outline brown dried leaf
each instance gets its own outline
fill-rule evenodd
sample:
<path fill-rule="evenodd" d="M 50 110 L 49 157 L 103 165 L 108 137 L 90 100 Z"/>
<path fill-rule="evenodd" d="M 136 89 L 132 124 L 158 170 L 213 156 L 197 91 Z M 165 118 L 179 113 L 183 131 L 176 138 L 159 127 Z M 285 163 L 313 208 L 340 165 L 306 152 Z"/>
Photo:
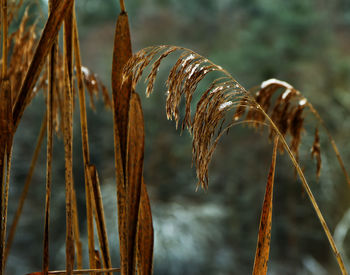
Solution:
<path fill-rule="evenodd" d="M 112 86 L 113 92 L 114 114 L 114 121 L 115 127 L 118 127 L 123 162 L 125 162 L 126 156 L 126 146 L 128 122 L 128 114 L 131 89 L 131 77 L 122 83 L 122 78 L 123 66 L 127 63 L 128 59 L 132 56 L 132 52 L 128 19 L 127 13 L 124 12 L 119 15 L 116 25 L 113 59 L 112 70 Z"/>
<path fill-rule="evenodd" d="M 271 165 L 268 177 L 263 205 L 261 214 L 256 253 L 254 263 L 253 275 L 266 275 L 267 273 L 268 264 L 270 247 L 271 229 L 272 217 L 273 195 L 273 190 L 275 170 L 277 150 L 278 144 L 278 136 L 276 136 L 274 141 L 274 145 Z"/>
<path fill-rule="evenodd" d="M 32 92 L 35 84 L 40 74 L 42 68 L 44 64 L 45 60 L 57 36 L 60 27 L 65 16 L 73 6 L 74 1 L 68 0 L 57 1 L 59 2 L 53 7 L 53 11 L 50 15 L 43 31 L 38 45 L 35 51 L 34 55 L 27 72 L 19 93 L 16 100 L 15 105 L 13 109 L 13 118 L 14 124 L 16 129 L 23 113 L 26 103 L 27 99 Z"/>
<path fill-rule="evenodd" d="M 89 165 L 88 170 L 91 184 L 91 188 L 93 197 L 93 205 L 96 225 L 98 233 L 100 248 L 102 255 L 102 259 L 104 268 L 110 268 L 112 267 L 109 249 L 108 237 L 106 227 L 104 211 L 100 186 L 99 180 L 96 168 L 94 165 Z"/>
<path fill-rule="evenodd" d="M 128 238 L 127 242 L 128 246 L 129 270 L 130 275 L 135 273 L 135 261 L 137 224 L 138 222 L 140 198 L 141 194 L 141 187 L 143 171 L 144 149 L 144 124 L 141 103 L 139 96 L 134 91 L 131 95 L 129 113 L 129 121 L 127 145 L 126 179 L 127 205 L 127 218 Z"/>
<path fill-rule="evenodd" d="M 138 221 L 137 236 L 137 271 L 139 275 L 149 275 L 153 273 L 153 251 L 154 235 L 150 202 L 147 191 L 146 185 L 142 177 L 141 193 L 139 213 Z"/>

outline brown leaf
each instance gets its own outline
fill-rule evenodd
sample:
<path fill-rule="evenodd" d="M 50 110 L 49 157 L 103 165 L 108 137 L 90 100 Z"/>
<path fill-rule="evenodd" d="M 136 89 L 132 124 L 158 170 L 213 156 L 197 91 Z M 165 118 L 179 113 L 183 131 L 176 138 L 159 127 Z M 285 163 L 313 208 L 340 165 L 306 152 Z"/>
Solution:
<path fill-rule="evenodd" d="M 112 267 L 109 249 L 108 238 L 106 227 L 104 211 L 100 186 L 99 180 L 96 168 L 94 165 L 89 165 L 88 170 L 91 184 L 91 188 L 93 197 L 93 205 L 95 216 L 96 225 L 98 233 L 100 247 L 102 255 L 103 266 L 106 268 L 110 268 Z"/>
<path fill-rule="evenodd" d="M 122 74 L 124 66 L 132 54 L 128 17 L 126 12 L 122 11 L 119 16 L 116 25 L 114 47 L 113 55 L 112 72 L 113 107 L 114 131 L 115 163 L 117 187 L 118 217 L 118 223 L 120 247 L 121 266 L 122 274 L 132 274 L 130 270 L 133 268 L 133 244 L 130 248 L 129 241 L 129 223 L 127 214 L 128 213 L 128 191 L 126 187 L 126 156 L 129 106 L 131 87 L 131 80 L 130 76 L 122 85 Z M 137 219 L 137 211 L 136 213 L 136 221 Z M 135 225 L 135 233 L 136 231 L 136 223 Z M 135 235 L 131 238 L 136 238 Z"/>
<path fill-rule="evenodd" d="M 114 104 L 114 122 L 117 126 L 119 131 L 122 154 L 122 158 L 125 163 L 126 155 L 126 150 L 125 152 L 127 136 L 128 118 L 128 113 L 131 89 L 131 78 L 130 78 L 122 84 L 122 74 L 124 66 L 132 55 L 128 16 L 126 12 L 122 12 L 119 16 L 116 25 L 114 48 L 113 56 L 112 73 L 113 104 Z"/>
<path fill-rule="evenodd" d="M 278 146 L 278 136 L 276 136 L 274 141 L 274 145 L 271 165 L 268 177 L 262 211 L 261 216 L 258 236 L 258 240 L 255 258 L 254 264 L 253 275 L 260 275 L 267 274 L 270 247 L 271 229 L 272 217 L 273 195 L 273 190 L 275 170 L 277 150 Z"/>
<path fill-rule="evenodd" d="M 43 31 L 38 45 L 36 49 L 35 53 L 28 70 L 13 109 L 13 120 L 16 129 L 23 113 L 26 104 L 26 100 L 32 92 L 35 84 L 38 79 L 46 58 L 56 38 L 63 20 L 65 16 L 69 11 L 73 5 L 74 1 L 68 0 L 64 0 L 56 2 L 58 3 L 53 6 L 53 11 L 50 15 Z"/>
<path fill-rule="evenodd" d="M 137 271 L 139 275 L 148 275 L 152 274 L 153 268 L 153 251 L 154 235 L 150 202 L 145 183 L 142 177 L 141 193 L 139 213 L 137 235 Z"/>
<path fill-rule="evenodd" d="M 128 243 L 129 274 L 134 274 L 135 270 L 135 249 L 136 241 L 137 223 L 138 219 L 142 177 L 143 171 L 144 149 L 144 124 L 141 103 L 140 99 L 137 93 L 132 93 L 131 95 L 129 113 L 129 122 L 127 143 L 126 180 L 126 188 L 128 204 L 127 205 L 127 218 L 128 238 L 127 245 Z"/>

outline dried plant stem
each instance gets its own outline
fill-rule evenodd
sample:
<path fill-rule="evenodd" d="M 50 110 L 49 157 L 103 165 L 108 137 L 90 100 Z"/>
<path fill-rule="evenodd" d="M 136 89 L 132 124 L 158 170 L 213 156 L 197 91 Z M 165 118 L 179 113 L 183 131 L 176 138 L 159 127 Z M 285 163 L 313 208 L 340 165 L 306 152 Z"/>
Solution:
<path fill-rule="evenodd" d="M 74 265 L 74 248 L 73 225 L 73 204 L 72 206 L 73 198 L 73 120 L 73 99 L 71 81 L 69 77 L 69 71 L 67 59 L 68 54 L 66 54 L 67 50 L 67 44 L 66 37 L 64 34 L 64 68 L 65 82 L 64 105 L 64 111 L 63 115 L 64 127 L 65 166 L 66 198 L 66 266 L 67 274 L 72 274 L 73 269 Z"/>
<path fill-rule="evenodd" d="M 254 263 L 253 275 L 267 275 L 270 246 L 271 232 L 272 218 L 273 196 L 273 191 L 275 172 L 276 162 L 278 143 L 278 136 L 276 135 L 274 140 L 274 144 L 272 156 L 272 160 L 268 177 L 263 205 L 262 209 L 261 214 L 257 245 Z"/>
<path fill-rule="evenodd" d="M 315 211 L 327 237 L 332 249 L 334 253 L 340 269 L 343 275 L 348 274 L 345 267 L 340 253 L 337 248 L 331 233 L 323 216 L 318 206 L 310 188 L 303 173 L 301 168 L 296 160 L 287 143 L 285 139 L 275 124 L 272 120 L 266 113 L 260 105 L 256 107 L 262 112 L 273 128 L 279 137 L 291 160 L 293 164 L 296 169 L 303 186 L 310 200 Z"/>
<path fill-rule="evenodd" d="M 108 238 L 106 227 L 104 211 L 100 186 L 99 180 L 96 168 L 94 165 L 89 165 L 88 171 L 89 173 L 89 178 L 90 186 L 92 193 L 93 201 L 92 205 L 94 210 L 96 226 L 98 233 L 100 248 L 102 255 L 103 266 L 108 269 L 112 267 L 109 249 Z"/>
<path fill-rule="evenodd" d="M 73 0 L 62 0 L 57 3 L 54 7 L 53 11 L 50 15 L 43 31 L 37 47 L 35 51 L 34 56 L 28 69 L 15 103 L 13 110 L 13 115 L 14 129 L 17 128 L 22 115 L 26 105 L 26 101 L 32 92 L 35 84 L 38 79 L 46 58 L 56 38 L 63 20 L 65 16 L 70 9 L 73 5 Z"/>
<path fill-rule="evenodd" d="M 78 213 L 77 208 L 76 193 L 74 189 L 73 192 L 73 229 L 75 245 L 77 258 L 77 267 L 78 269 L 82 269 L 83 263 L 82 244 L 80 240 L 79 221 Z"/>
<path fill-rule="evenodd" d="M 110 268 L 108 269 L 83 269 L 73 270 L 73 274 L 79 274 L 94 273 L 101 274 L 99 273 L 112 272 L 120 272 L 120 268 Z M 57 275 L 64 275 L 68 273 L 65 271 L 49 271 L 48 274 Z"/>
<path fill-rule="evenodd" d="M 121 13 L 125 13 L 126 9 L 125 10 L 125 5 L 124 0 L 120 0 L 120 5 Z"/>
<path fill-rule="evenodd" d="M 306 103 L 312 113 L 313 113 L 320 123 L 325 130 L 330 141 L 337 158 L 345 177 L 348 184 L 350 185 L 350 178 L 340 154 L 340 153 L 334 139 L 333 138 L 329 130 L 324 121 L 321 117 L 317 111 L 309 101 L 306 102 L 308 103 Z"/>
<path fill-rule="evenodd" d="M 2 44 L 2 76 L 4 79 L 7 75 L 7 67 L 8 47 L 8 25 L 7 6 L 7 0 L 1 0 L 2 20 L 2 33 L 3 37 Z"/>
<path fill-rule="evenodd" d="M 128 17 L 125 11 L 124 3 L 122 0 L 121 5 L 122 11 L 118 17 L 116 25 L 112 67 L 112 78 L 113 100 L 113 119 L 114 139 L 115 161 L 115 165 L 117 192 L 118 223 L 120 250 L 120 256 L 121 274 L 126 275 L 133 274 L 131 269 L 135 260 L 129 257 L 133 254 L 134 247 L 131 247 L 128 242 L 129 235 L 128 220 L 128 191 L 127 182 L 125 178 L 127 173 L 126 170 L 126 156 L 127 140 L 128 122 L 130 95 L 132 90 L 130 77 L 122 85 L 122 72 L 124 66 L 132 55 L 132 52 Z"/>
<path fill-rule="evenodd" d="M 91 199 L 92 196 L 90 186 L 88 182 L 88 175 L 87 171 L 90 160 L 89 150 L 88 133 L 87 123 L 86 104 L 84 88 L 83 80 L 83 76 L 81 68 L 82 67 L 81 62 L 79 40 L 76 18 L 74 12 L 73 17 L 73 29 L 74 37 L 73 41 L 75 57 L 76 68 L 78 88 L 79 101 L 80 115 L 80 119 L 82 142 L 82 146 L 84 166 L 85 187 L 87 218 L 88 246 L 89 252 L 89 260 L 90 268 L 95 268 L 94 251 L 94 236 L 93 219 L 93 215 Z"/>
<path fill-rule="evenodd" d="M 40 151 L 41 146 L 44 138 L 47 125 L 46 121 L 47 117 L 45 113 L 44 118 L 44 119 L 42 123 L 39 135 L 37 141 L 34 153 L 32 158 L 31 163 L 28 174 L 26 178 L 25 184 L 22 191 L 21 195 L 15 215 L 12 224 L 10 228 L 9 233 L 7 240 L 5 254 L 5 264 L 7 259 L 14 237 L 20 216 L 21 216 L 22 211 L 27 195 L 30 185 L 35 168 Z"/>
<path fill-rule="evenodd" d="M 4 258 L 5 251 L 6 235 L 7 223 L 8 201 L 9 192 L 10 176 L 11 167 L 13 134 L 12 115 L 11 87 L 9 79 L 7 77 L 2 79 L 1 83 L 0 106 L 0 118 L 1 122 L 0 131 L 0 146 L 2 147 L 0 151 L 1 163 L 0 168 L 2 173 L 0 183 L 1 181 L 1 193 L 0 191 L 1 199 L 1 234 L 0 238 L 1 248 L 1 255 L 0 262 L 1 266 L 0 271 L 3 273 L 5 269 L 5 256 Z M 5 172 L 5 163 L 6 165 L 6 175 Z"/>
<path fill-rule="evenodd" d="M 56 51 L 57 53 L 57 38 L 51 49 L 48 60 L 48 90 L 46 99 L 47 129 L 47 139 L 46 162 L 46 190 L 45 207 L 44 230 L 43 257 L 43 266 L 42 270 L 45 275 L 48 274 L 49 266 L 49 235 L 50 213 L 51 184 L 52 178 L 52 165 L 53 143 L 53 106 L 55 83 Z M 53 5 L 53 0 L 50 0 L 49 5 L 49 13 L 53 12 L 52 11 Z"/>

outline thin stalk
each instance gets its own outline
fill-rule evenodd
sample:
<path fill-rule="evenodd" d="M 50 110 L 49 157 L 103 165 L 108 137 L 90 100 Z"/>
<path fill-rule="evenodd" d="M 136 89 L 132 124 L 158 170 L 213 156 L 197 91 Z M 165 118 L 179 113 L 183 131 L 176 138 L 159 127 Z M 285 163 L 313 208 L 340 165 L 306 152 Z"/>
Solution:
<path fill-rule="evenodd" d="M 2 76 L 4 79 L 7 75 L 7 66 L 8 60 L 7 62 L 8 52 L 8 46 L 7 48 L 8 42 L 8 25 L 7 6 L 7 0 L 2 0 L 1 2 L 2 4 L 2 8 L 1 6 L 2 12 L 2 32 L 3 36 L 2 45 Z"/>
<path fill-rule="evenodd" d="M 47 113 L 47 140 L 46 163 L 46 192 L 45 207 L 44 230 L 43 257 L 43 272 L 45 275 L 48 274 L 49 264 L 49 234 L 50 212 L 51 183 L 52 179 L 52 165 L 53 143 L 53 101 L 55 85 L 55 74 L 56 58 L 57 42 L 57 38 L 53 45 L 48 59 L 48 87 L 46 107 Z M 49 5 L 49 13 L 53 12 L 52 11 L 53 5 L 53 0 L 50 0 Z"/>
<path fill-rule="evenodd" d="M 272 120 L 266 113 L 260 105 L 257 105 L 257 107 L 264 115 L 270 123 L 273 128 L 277 134 L 280 138 L 280 140 L 283 144 L 292 162 L 296 169 L 303 186 L 310 200 L 315 211 L 327 237 L 332 249 L 334 253 L 339 266 L 343 275 L 347 275 L 348 273 L 346 269 L 342 258 L 337 248 L 331 233 L 323 216 L 318 206 L 310 188 L 303 173 L 301 168 L 296 160 L 287 143 L 285 139 L 277 127 Z"/>
<path fill-rule="evenodd" d="M 25 77 L 13 108 L 13 116 L 14 128 L 16 129 L 20 121 L 22 115 L 26 106 L 26 100 L 31 94 L 33 90 L 35 84 L 38 79 L 46 58 L 56 38 L 63 20 L 69 10 L 73 6 L 73 1 L 69 0 L 60 0 L 55 6 L 54 10 L 50 15 L 48 19 L 39 41 L 38 45 L 36 49 L 32 60 Z"/>
<path fill-rule="evenodd" d="M 81 241 L 80 240 L 79 221 L 77 209 L 76 193 L 74 189 L 73 192 L 73 229 L 75 245 L 76 249 L 77 261 L 77 267 L 78 269 L 82 269 L 83 264 L 82 245 Z"/>
<path fill-rule="evenodd" d="M 1 106 L 1 122 L 2 126 L 1 133 L 1 146 L 4 148 L 1 151 L 2 166 L 1 167 L 3 173 L 1 176 L 1 218 L 2 216 L 1 223 L 1 267 L 0 269 L 3 274 L 5 268 L 5 258 L 4 256 L 5 252 L 6 236 L 7 222 L 8 202 L 10 179 L 12 153 L 13 131 L 12 110 L 11 89 L 10 80 L 6 77 L 1 81 L 1 102 L 4 106 Z M 5 169 L 5 163 L 6 165 L 6 174 L 4 173 Z"/>
<path fill-rule="evenodd" d="M 84 87 L 83 80 L 83 75 L 81 69 L 82 66 L 81 63 L 79 39 L 75 12 L 73 12 L 73 30 L 74 37 L 73 42 L 75 58 L 77 79 L 78 89 L 79 102 L 80 114 L 80 119 L 82 142 L 82 146 L 84 166 L 85 190 L 86 199 L 87 221 L 88 243 L 89 256 L 89 260 L 90 268 L 95 268 L 94 251 L 94 236 L 93 219 L 93 215 L 91 197 L 92 197 L 91 192 L 90 186 L 88 180 L 88 176 L 87 171 L 90 160 L 89 150 L 88 133 L 87 123 L 86 104 Z"/>
<path fill-rule="evenodd" d="M 69 71 L 66 52 L 68 47 L 67 46 L 67 42 L 64 34 L 64 59 L 65 83 L 64 106 L 64 118 L 63 116 L 64 124 L 65 164 L 65 178 L 66 186 L 65 190 L 66 196 L 66 266 L 67 274 L 72 274 L 73 269 L 74 265 L 74 247 L 73 224 L 73 208 L 72 204 L 73 200 L 73 119 L 73 113 L 72 115 L 73 107 L 73 99 L 71 81 L 69 77 Z"/>
<path fill-rule="evenodd" d="M 126 12 L 124 0 L 120 0 L 120 5 L 121 13 L 125 13 Z"/>
<path fill-rule="evenodd" d="M 120 272 L 120 268 L 110 268 L 108 269 L 83 269 L 73 270 L 73 274 L 79 274 L 94 273 L 101 274 L 99 273 L 112 272 Z M 49 271 L 48 274 L 57 275 L 63 275 L 67 274 L 67 272 L 62 270 L 63 271 Z"/>
<path fill-rule="evenodd" d="M 5 264 L 7 259 L 14 237 L 20 216 L 21 216 L 22 211 L 27 195 L 35 168 L 40 151 L 41 146 L 44 138 L 47 125 L 46 120 L 46 115 L 45 113 L 37 141 L 34 153 L 32 158 L 31 163 L 28 174 L 26 178 L 25 184 L 22 191 L 21 195 L 15 215 L 9 231 L 9 234 L 7 240 L 5 252 Z"/>
<path fill-rule="evenodd" d="M 94 165 L 89 165 L 88 171 L 91 185 L 90 186 L 92 193 L 93 201 L 92 205 L 93 205 L 96 227 L 98 232 L 99 241 L 102 258 L 103 266 L 106 268 L 110 268 L 112 267 L 109 249 L 108 238 L 106 227 L 104 211 L 102 199 L 102 195 L 101 193 L 99 180 L 96 168 Z M 111 273 L 108 274 L 112 275 Z"/>

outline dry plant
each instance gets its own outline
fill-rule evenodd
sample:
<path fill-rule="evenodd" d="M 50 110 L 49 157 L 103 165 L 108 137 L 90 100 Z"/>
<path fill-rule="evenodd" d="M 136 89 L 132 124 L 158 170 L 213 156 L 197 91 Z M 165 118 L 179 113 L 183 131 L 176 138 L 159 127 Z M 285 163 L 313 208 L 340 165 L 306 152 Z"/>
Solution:
<path fill-rule="evenodd" d="M 124 275 L 141 274 L 153 274 L 153 229 L 150 202 L 143 176 L 144 144 L 144 121 L 140 98 L 134 89 L 146 67 L 152 63 L 151 70 L 147 78 L 147 95 L 151 94 L 161 61 L 171 54 L 180 51 L 180 56 L 170 71 L 167 83 L 166 111 L 169 119 L 175 119 L 177 127 L 181 120 L 181 129 L 187 128 L 193 136 L 193 160 L 197 169 L 198 186 L 208 188 L 208 166 L 220 138 L 232 126 L 245 123 L 258 127 L 265 125 L 269 127 L 274 146 L 261 218 L 253 274 L 266 274 L 270 243 L 274 176 L 278 149 L 287 152 L 299 176 L 327 236 L 342 273 L 348 274 L 324 219 L 318 207 L 298 162 L 298 154 L 303 128 L 303 110 L 307 105 L 324 127 L 324 122 L 309 102 L 289 84 L 275 80 L 264 82 L 256 97 L 247 92 L 226 70 L 188 49 L 172 46 L 161 46 L 146 48 L 132 56 L 128 18 L 123 0 L 120 0 L 121 11 L 116 24 L 112 71 L 112 101 L 105 86 L 91 70 L 82 66 L 80 52 L 79 37 L 73 0 L 50 0 L 47 21 L 39 39 L 36 35 L 37 23 L 29 24 L 28 9 L 24 14 L 17 30 L 8 35 L 8 27 L 12 20 L 24 6 L 23 0 L 13 1 L 1 0 L 2 53 L 1 62 L 0 119 L 1 233 L 0 247 L 1 259 L 0 273 L 4 275 L 6 262 L 27 195 L 41 146 L 46 133 L 46 190 L 42 264 L 42 270 L 31 274 L 91 274 L 120 272 Z M 94 109 L 94 97 L 101 93 L 105 104 L 113 111 L 116 185 L 117 195 L 120 262 L 120 268 L 112 266 L 109 244 L 97 167 L 90 161 L 89 139 L 87 123 L 86 90 L 90 98 L 90 106 Z M 44 91 L 46 109 L 29 171 L 13 221 L 7 234 L 7 217 L 13 137 L 20 126 L 22 115 L 34 96 L 38 95 Z M 50 208 L 52 183 L 53 137 L 54 133 L 64 139 L 65 166 L 66 244 L 66 269 L 61 271 L 50 271 L 49 239 L 50 233 Z M 88 269 L 83 268 L 83 252 L 79 229 L 79 219 L 73 177 L 73 126 L 74 98 L 78 94 L 84 168 L 87 241 L 89 264 Z M 198 84 L 212 71 L 220 74 L 199 97 L 194 113 L 192 109 Z M 319 175 L 321 166 L 319 133 L 316 128 L 312 154 L 317 160 L 317 174 Z M 331 142 L 348 182 L 349 178 L 334 141 L 329 134 Z M 61 27 L 63 28 L 63 49 L 59 48 L 58 38 Z M 284 92 L 271 104 L 272 95 L 280 88 Z M 97 230 L 99 249 L 94 246 L 94 222 Z M 184 115 L 181 119 L 180 104 L 184 101 Z M 291 137 L 291 146 L 285 141 L 288 133 Z"/>
<path fill-rule="evenodd" d="M 273 79 L 263 82 L 254 96 L 238 83 L 226 70 L 191 50 L 182 47 L 163 45 L 142 49 L 133 56 L 124 68 L 124 80 L 132 78 L 132 90 L 135 88 L 145 69 L 150 66 L 150 71 L 145 80 L 147 84 L 146 91 L 147 97 L 152 93 L 155 81 L 161 62 L 172 53 L 178 53 L 178 58 L 170 70 L 166 83 L 167 88 L 166 106 L 167 118 L 176 120 L 176 127 L 181 121 L 181 129 L 187 128 L 193 137 L 192 151 L 198 179 L 198 184 L 204 188 L 208 188 L 208 167 L 214 151 L 221 137 L 233 126 L 241 124 L 247 124 L 256 127 L 267 126 L 270 131 L 270 138 L 274 139 L 273 158 L 267 184 L 264 202 L 261 216 L 259 234 L 253 274 L 266 274 L 269 254 L 269 246 L 271 230 L 272 197 L 277 148 L 281 152 L 286 151 L 295 168 L 297 173 L 319 219 L 333 251 L 342 274 L 348 274 L 336 245 L 308 184 L 299 163 L 299 146 L 301 142 L 301 134 L 304 129 L 304 110 L 307 106 L 326 131 L 348 183 L 350 183 L 348 175 L 334 140 L 321 117 L 308 100 L 298 91 L 286 82 Z M 315 139 L 311 151 L 312 157 L 316 158 L 317 178 L 320 174 L 321 162 L 319 129 L 315 129 Z M 203 92 L 196 94 L 198 84 L 211 72 L 219 73 Z M 276 99 L 272 101 L 274 94 L 278 91 L 283 91 Z M 181 118 L 180 111 L 181 107 L 186 110 Z M 290 138 L 290 146 L 286 140 Z"/>

